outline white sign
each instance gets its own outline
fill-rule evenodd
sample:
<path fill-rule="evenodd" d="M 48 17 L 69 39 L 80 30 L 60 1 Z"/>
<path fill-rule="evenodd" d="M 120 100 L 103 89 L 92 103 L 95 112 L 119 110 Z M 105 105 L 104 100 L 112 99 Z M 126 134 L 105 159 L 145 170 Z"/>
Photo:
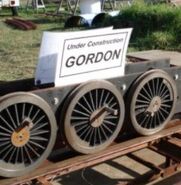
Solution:
<path fill-rule="evenodd" d="M 62 86 L 84 82 L 89 80 L 102 79 L 106 79 L 125 75 L 124 74 L 125 62 L 125 58 L 130 37 L 132 29 L 118 29 L 107 28 L 103 29 L 96 29 L 87 31 L 71 32 L 54 33 L 50 32 L 44 32 L 40 51 L 39 62 L 37 68 L 35 80 L 35 84 L 45 84 L 52 83 L 56 86 Z"/>

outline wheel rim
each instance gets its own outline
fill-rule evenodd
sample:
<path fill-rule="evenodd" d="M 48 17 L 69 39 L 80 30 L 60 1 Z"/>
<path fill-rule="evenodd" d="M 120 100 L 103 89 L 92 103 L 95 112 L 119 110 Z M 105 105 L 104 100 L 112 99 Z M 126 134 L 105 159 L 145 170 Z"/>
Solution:
<path fill-rule="evenodd" d="M 18 176 L 26 173 L 32 170 L 40 164 L 50 153 L 54 144 L 56 136 L 56 122 L 53 113 L 46 102 L 38 96 L 28 93 L 16 93 L 6 96 L 0 100 L 0 138 L 1 136 L 0 145 L 0 175 L 8 177 Z"/>
<path fill-rule="evenodd" d="M 176 87 L 175 83 L 168 74 L 161 70 L 153 70 L 141 76 L 133 86 L 134 92 L 131 96 L 132 97 L 131 102 L 131 109 L 130 114 L 132 123 L 137 132 L 141 134 L 146 135 L 152 134 L 157 132 L 164 128 L 165 126 L 171 118 L 174 112 L 177 94 Z"/>
<path fill-rule="evenodd" d="M 65 130 L 65 136 L 70 146 L 75 150 L 82 153 L 93 153 L 103 149 L 111 143 L 116 137 L 121 129 L 124 117 L 124 104 L 123 99 L 120 93 L 113 85 L 104 81 L 99 82 L 91 82 L 83 85 L 76 90 L 69 98 L 69 102 L 67 102 L 68 108 L 66 109 L 64 126 Z"/>

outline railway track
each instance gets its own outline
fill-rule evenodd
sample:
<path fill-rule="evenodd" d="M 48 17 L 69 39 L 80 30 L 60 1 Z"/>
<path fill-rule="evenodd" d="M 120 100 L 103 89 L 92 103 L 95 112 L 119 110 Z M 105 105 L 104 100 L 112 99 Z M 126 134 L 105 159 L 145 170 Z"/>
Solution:
<path fill-rule="evenodd" d="M 74 155 L 65 160 L 61 159 L 55 162 L 49 161 L 45 161 L 43 165 L 39 168 L 33 172 L 27 175 L 20 177 L 8 179 L 1 179 L 0 182 L 1 185 L 15 185 L 36 184 L 51 185 L 51 181 L 56 177 L 61 176 L 85 168 L 125 155 L 127 155 L 131 158 L 140 163 L 150 168 L 149 172 L 137 178 L 130 182 L 121 182 L 116 185 L 131 184 L 137 184 L 149 182 L 155 180 L 160 177 L 166 177 L 171 175 L 177 171 L 181 168 L 181 120 L 176 120 L 171 123 L 169 127 L 165 129 L 158 133 L 151 136 L 142 136 L 123 141 L 119 143 L 115 143 L 106 149 L 95 154 L 85 155 Z M 134 152 L 144 148 L 148 148 L 164 156 L 165 156 L 165 163 L 162 167 L 154 165 L 154 164 L 139 157 L 134 155 Z M 120 138 L 120 140 L 124 140 L 124 138 Z M 167 150 L 169 146 L 169 151 Z"/>

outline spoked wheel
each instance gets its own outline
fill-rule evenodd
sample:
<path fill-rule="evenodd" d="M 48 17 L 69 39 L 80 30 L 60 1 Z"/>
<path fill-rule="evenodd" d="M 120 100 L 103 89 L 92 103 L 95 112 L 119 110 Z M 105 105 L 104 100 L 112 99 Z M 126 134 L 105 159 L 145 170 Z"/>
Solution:
<path fill-rule="evenodd" d="M 124 114 L 125 110 L 124 103 L 122 96 L 115 86 L 108 82 L 104 81 L 94 81 L 82 85 L 75 90 L 69 97 L 66 103 L 67 109 L 66 107 L 64 122 L 64 132 L 66 139 L 68 143 L 74 150 L 85 154 L 89 153 L 93 153 L 101 150 L 108 146 L 117 136 L 122 126 L 124 118 Z"/>
<path fill-rule="evenodd" d="M 177 96 L 177 92 L 175 83 L 173 79 L 165 72 L 161 70 L 151 70 L 140 76 L 133 86 L 130 95 L 130 116 L 132 124 L 135 130 L 139 133 L 143 135 L 148 135 L 153 134 L 159 131 L 164 128 L 169 121 L 173 115 Z"/>
<path fill-rule="evenodd" d="M 56 137 L 56 133 L 57 129 L 56 122 L 54 115 L 49 106 L 43 99 L 33 94 L 27 93 L 14 93 L 9 95 L 5 96 L 0 99 L 0 176 L 13 177 L 25 174 L 37 167 L 41 162 L 47 158 L 53 148 Z"/>

